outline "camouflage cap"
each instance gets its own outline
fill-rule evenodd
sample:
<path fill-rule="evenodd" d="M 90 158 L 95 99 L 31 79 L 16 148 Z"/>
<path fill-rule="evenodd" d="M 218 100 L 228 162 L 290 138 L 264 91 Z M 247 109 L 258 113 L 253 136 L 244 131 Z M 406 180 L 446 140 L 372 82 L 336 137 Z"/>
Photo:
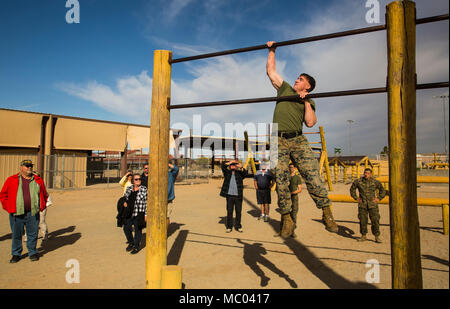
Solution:
<path fill-rule="evenodd" d="M 22 160 L 20 166 L 28 165 L 29 164 L 34 165 L 32 161 L 28 159 L 24 160 Z"/>

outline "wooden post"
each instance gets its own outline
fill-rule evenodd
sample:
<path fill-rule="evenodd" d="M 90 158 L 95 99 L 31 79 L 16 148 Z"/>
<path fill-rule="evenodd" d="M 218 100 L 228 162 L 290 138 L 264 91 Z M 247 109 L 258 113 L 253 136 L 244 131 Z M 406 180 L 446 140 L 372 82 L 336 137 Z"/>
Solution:
<path fill-rule="evenodd" d="M 146 258 L 146 288 L 158 289 L 161 288 L 162 267 L 166 265 L 167 261 L 167 223 L 166 219 L 168 191 L 168 167 L 169 145 L 169 135 L 170 113 L 168 106 L 171 94 L 171 67 L 169 60 L 173 54 L 169 51 L 157 50 L 154 53 L 153 76 L 151 111 L 149 165 L 148 194 L 147 219 Z"/>
<path fill-rule="evenodd" d="M 326 155 L 324 157 L 325 162 L 324 162 L 327 179 L 329 190 L 329 191 L 333 191 L 332 181 L 331 176 L 328 158 L 328 155 L 326 145 L 326 141 L 324 135 L 324 131 L 322 126 L 319 126 L 319 130 L 321 141 L 322 148 L 322 152 Z"/>
<path fill-rule="evenodd" d="M 392 289 L 416 289 L 423 288 L 421 262 L 420 239 L 417 204 L 416 169 L 416 95 L 415 62 L 415 3 L 410 1 L 394 1 L 387 5 L 386 14 L 387 33 L 388 73 L 387 87 L 388 91 L 388 125 L 389 147 L 389 172 L 390 206 L 392 281 Z"/>
<path fill-rule="evenodd" d="M 443 204 L 442 207 L 442 215 L 443 227 L 444 235 L 449 235 L 449 205 L 447 204 Z"/>
<path fill-rule="evenodd" d="M 180 266 L 170 265 L 168 266 L 163 266 L 162 271 L 161 289 L 181 289 L 182 287 L 182 269 Z"/>

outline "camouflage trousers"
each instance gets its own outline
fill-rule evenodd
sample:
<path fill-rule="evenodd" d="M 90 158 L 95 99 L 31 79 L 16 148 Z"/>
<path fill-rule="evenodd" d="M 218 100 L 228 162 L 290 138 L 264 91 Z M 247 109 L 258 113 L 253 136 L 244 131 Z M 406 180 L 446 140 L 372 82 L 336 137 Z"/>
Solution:
<path fill-rule="evenodd" d="M 276 178 L 276 185 L 278 197 L 278 205 L 281 214 L 286 214 L 291 212 L 292 205 L 291 196 L 289 188 L 289 178 L 290 174 L 289 167 L 290 160 L 295 165 L 306 184 L 308 192 L 319 209 L 332 205 L 328 197 L 328 192 L 319 174 L 319 164 L 305 136 L 301 135 L 294 138 L 287 139 L 278 137 L 278 162 L 275 170 Z"/>
<path fill-rule="evenodd" d="M 359 207 L 358 208 L 358 218 L 360 221 L 360 233 L 365 236 L 368 232 L 367 228 L 368 222 L 369 217 L 370 217 L 371 223 L 371 229 L 372 233 L 375 237 L 380 235 L 379 222 L 380 218 L 379 209 L 378 207 L 373 208 Z"/>
<path fill-rule="evenodd" d="M 297 227 L 297 221 L 299 205 L 298 202 L 299 201 L 298 194 L 294 194 L 296 195 L 291 195 L 291 201 L 292 203 L 290 215 L 294 223 L 294 231 Z M 280 232 L 282 229 L 283 225 L 283 221 L 281 221 L 280 224 Z"/>

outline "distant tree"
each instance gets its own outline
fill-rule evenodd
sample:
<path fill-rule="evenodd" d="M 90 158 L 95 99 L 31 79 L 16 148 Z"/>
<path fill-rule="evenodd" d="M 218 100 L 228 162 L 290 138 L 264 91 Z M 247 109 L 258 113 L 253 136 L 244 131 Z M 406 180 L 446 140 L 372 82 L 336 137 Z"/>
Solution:
<path fill-rule="evenodd" d="M 337 154 L 341 154 L 341 148 L 334 148 L 334 153 L 336 157 Z"/>
<path fill-rule="evenodd" d="M 382 152 L 381 150 L 380 154 L 384 154 L 385 155 L 389 154 L 389 151 L 388 146 L 384 146 Z"/>

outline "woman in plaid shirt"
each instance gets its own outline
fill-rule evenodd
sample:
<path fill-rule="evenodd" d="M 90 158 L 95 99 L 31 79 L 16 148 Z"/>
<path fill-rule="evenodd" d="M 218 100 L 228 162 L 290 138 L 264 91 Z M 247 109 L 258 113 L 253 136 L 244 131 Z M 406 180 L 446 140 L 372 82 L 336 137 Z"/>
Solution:
<path fill-rule="evenodd" d="M 141 184 L 141 174 L 133 174 L 132 186 L 129 186 L 124 195 L 125 199 L 124 205 L 128 210 L 128 218 L 125 218 L 123 229 L 126 237 L 128 246 L 127 245 L 126 251 L 131 251 L 130 254 L 135 254 L 139 252 L 140 248 L 140 243 L 142 236 L 142 230 L 145 226 L 145 219 L 147 204 L 147 188 Z M 134 226 L 134 238 L 132 232 L 132 226 Z"/>

